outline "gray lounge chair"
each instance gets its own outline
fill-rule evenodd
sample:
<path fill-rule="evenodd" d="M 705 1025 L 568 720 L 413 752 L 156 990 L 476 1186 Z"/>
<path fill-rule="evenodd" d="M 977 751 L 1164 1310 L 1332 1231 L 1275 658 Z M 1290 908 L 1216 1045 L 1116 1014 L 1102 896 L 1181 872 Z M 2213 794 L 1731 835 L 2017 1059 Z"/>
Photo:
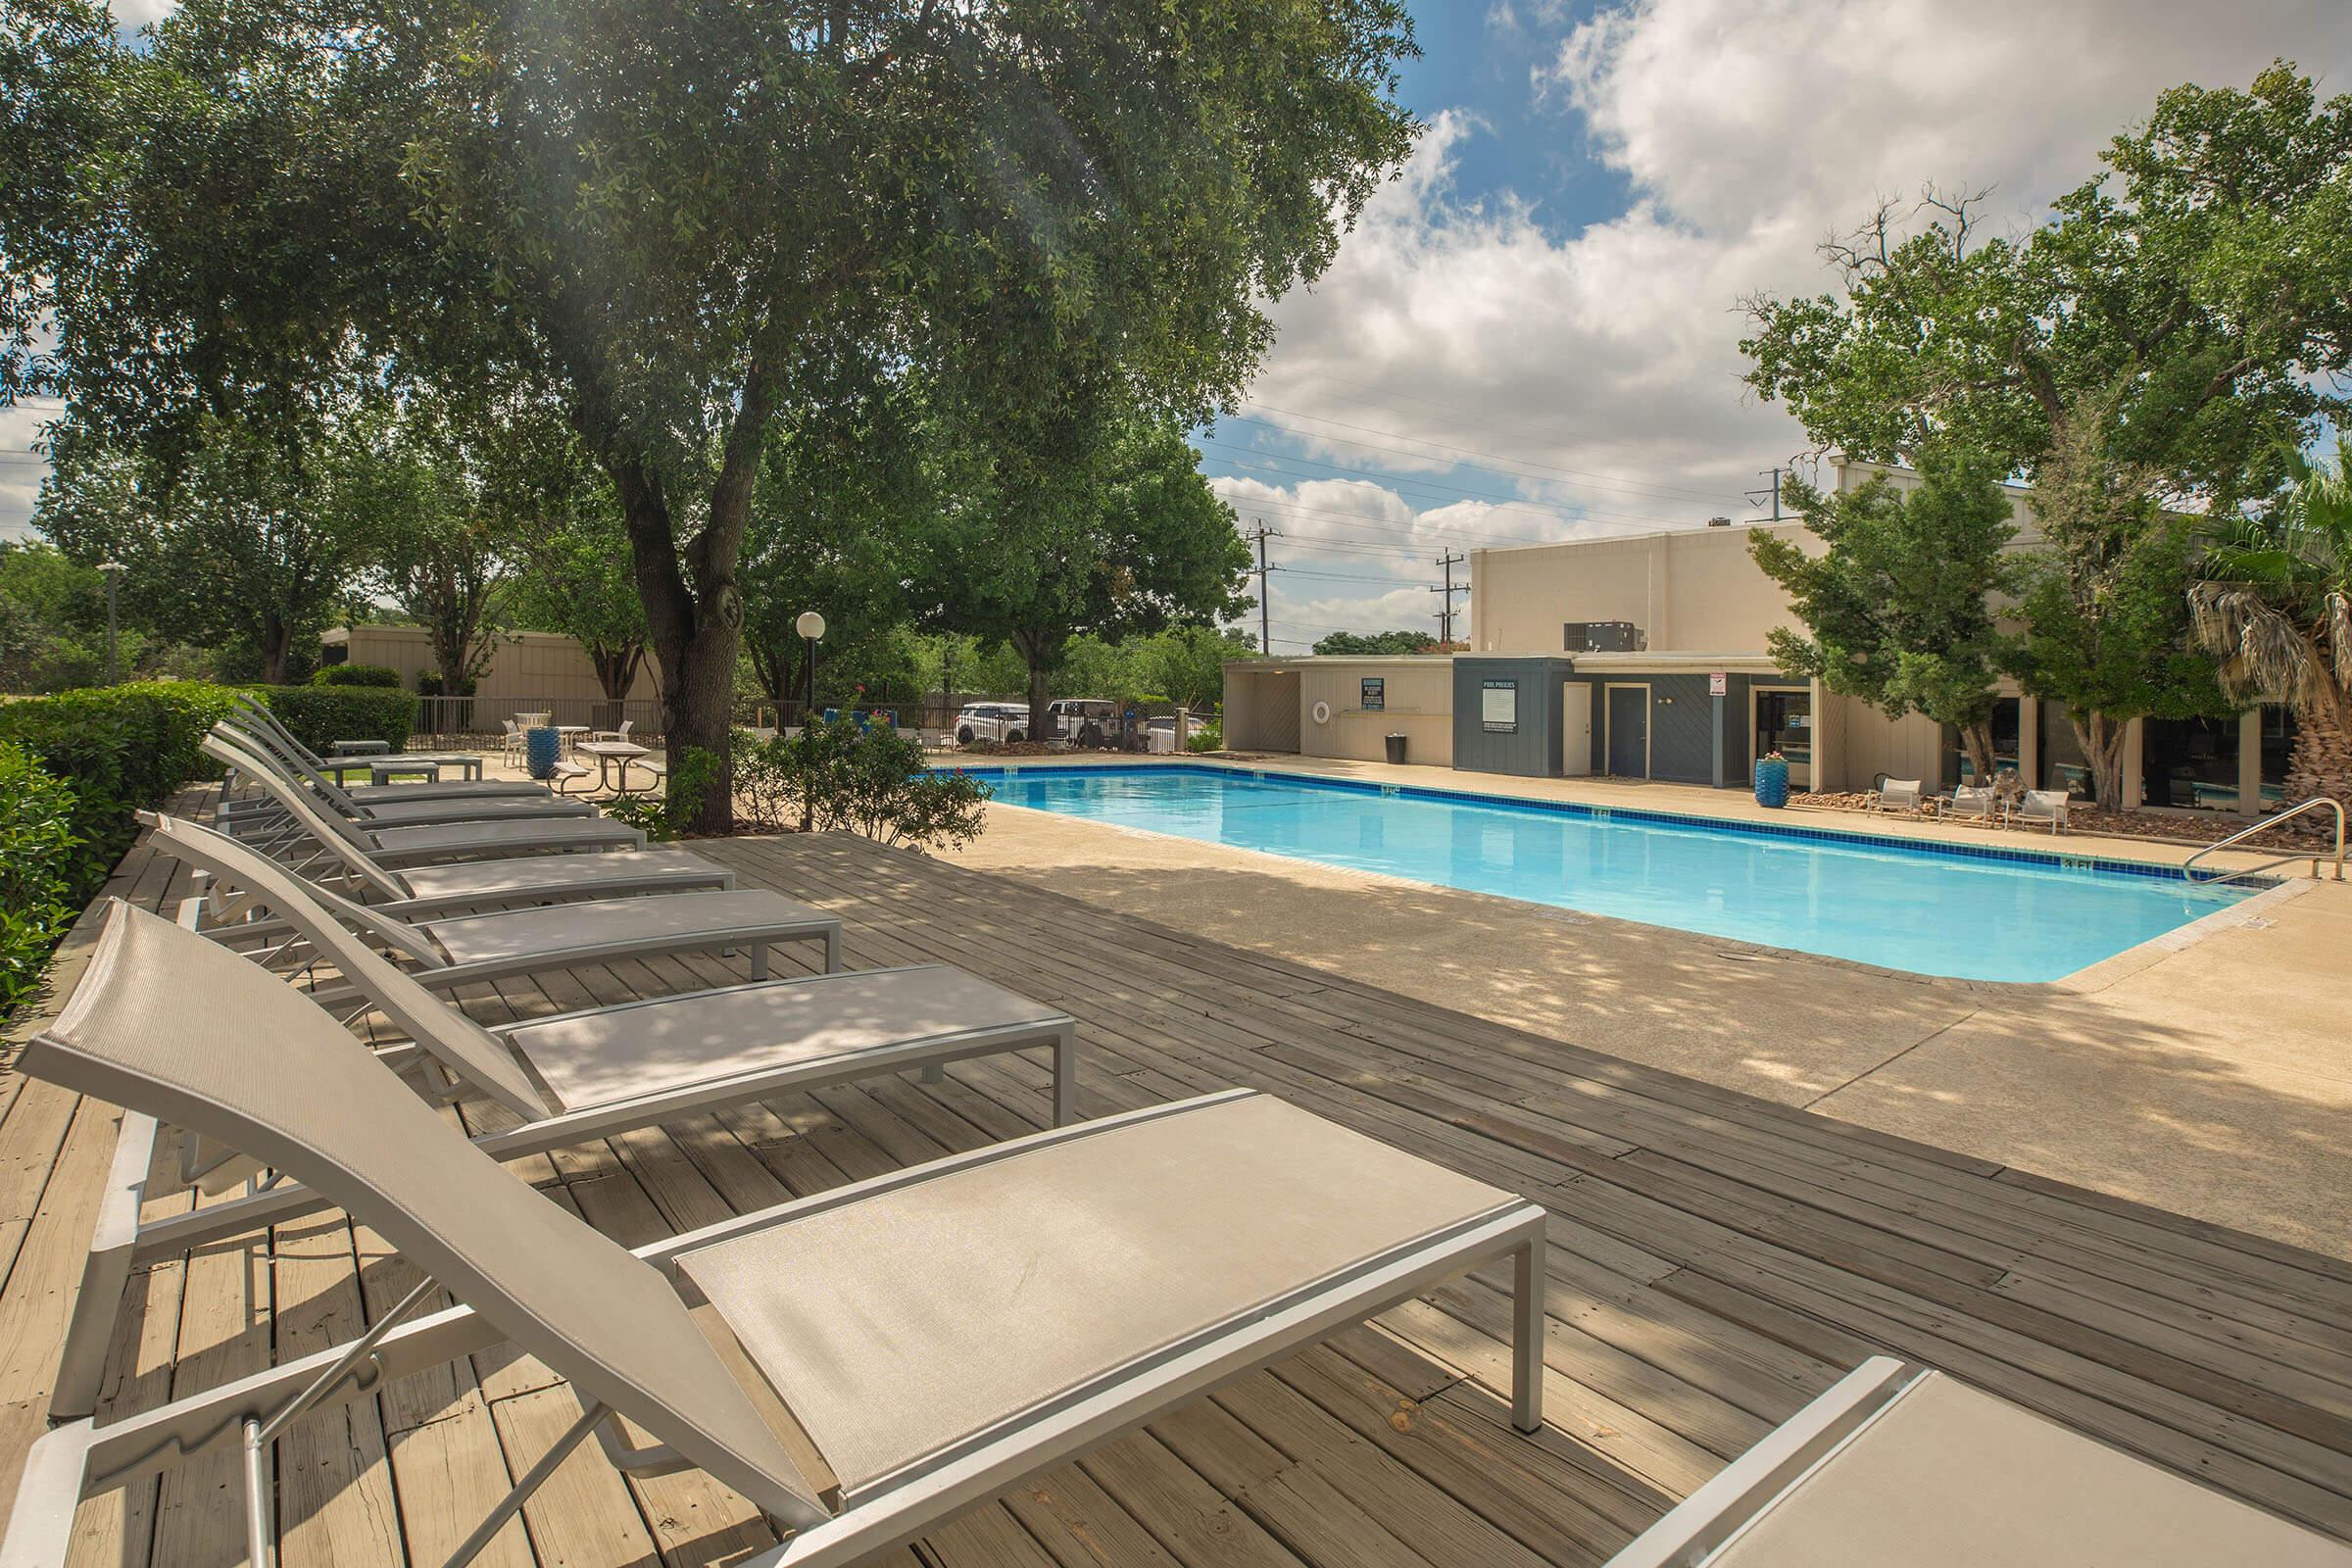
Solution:
<path fill-rule="evenodd" d="M 2069 793 L 2063 790 L 2035 790 L 2025 792 L 2021 800 L 2009 812 L 2008 821 L 2012 824 L 2031 825 L 2047 822 L 2053 835 L 2068 830 Z"/>
<path fill-rule="evenodd" d="M 2261 1564 L 2265 1568 L 2352 1568 L 2352 1549 L 1937 1373 L 1882 1356 L 1871 1358 L 1729 1466 L 1609 1561 L 1607 1568 L 2019 1568 L 2047 1564 L 2129 1564 L 2135 1568 L 2207 1568 L 2221 1564 Z"/>
<path fill-rule="evenodd" d="M 363 800 L 334 783 L 319 779 L 307 785 L 323 808 L 372 826 L 435 825 L 439 823 L 533 815 L 591 816 L 598 814 L 596 808 L 584 802 L 564 799 L 533 783 L 529 793 L 456 798 L 409 793 L 408 786 L 387 786 L 388 792 Z M 212 736 L 243 752 L 249 760 L 240 771 L 272 770 L 293 789 L 306 788 L 301 771 L 254 742 L 253 737 L 224 723 L 217 726 Z"/>
<path fill-rule="evenodd" d="M 1875 810 L 1901 811 L 1914 816 L 1920 814 L 1923 791 L 1923 780 L 1900 780 L 1886 778 L 1866 799 L 1867 809 Z"/>
<path fill-rule="evenodd" d="M 241 951 L 272 951 L 287 943 L 287 926 L 315 949 L 315 937 L 296 916 L 296 907 L 308 903 L 378 946 L 408 957 L 416 980 L 437 992 L 490 980 L 690 951 L 749 948 L 754 979 L 767 977 L 769 945 L 787 941 L 821 941 L 827 973 L 840 968 L 840 917 L 761 888 L 586 901 L 409 921 L 300 879 L 294 871 L 252 847 L 193 823 L 159 814 L 153 818 L 152 846 L 211 874 L 206 900 L 220 920 L 207 934 Z M 284 954 L 285 961 L 309 962 L 300 946 Z M 270 919 L 250 919 L 247 905 L 269 911 Z"/>
<path fill-rule="evenodd" d="M 396 753 L 324 759 L 304 744 L 265 705 L 240 693 L 226 721 L 251 738 L 268 737 L 270 751 L 284 758 L 299 773 L 322 775 L 339 784 L 342 776 L 366 766 L 373 770 L 391 769 L 406 764 L 433 764 L 464 769 L 471 776 L 464 780 L 402 785 L 343 786 L 364 799 L 378 794 L 408 796 L 421 790 L 442 798 L 494 797 L 527 792 L 529 781 L 486 780 L 479 777 L 483 760 L 478 754 L 453 752 Z"/>
<path fill-rule="evenodd" d="M 1945 813 L 1956 820 L 1973 819 L 1990 823 L 1996 820 L 1998 801 L 1995 790 L 1991 786 L 1982 787 L 1959 786 L 1955 789 Z"/>
<path fill-rule="evenodd" d="M 1054 1129 L 734 1218 L 630 1251 L 497 1165 L 293 989 L 270 986 L 245 1001 L 250 965 L 125 906 L 113 913 L 75 996 L 20 1056 L 20 1069 L 233 1147 L 310 1188 L 381 1235 L 427 1279 L 354 1341 L 97 1427 L 86 1418 L 53 1429 L 28 1453 L 0 1564 L 62 1561 L 79 1499 L 164 1473 L 218 1443 L 241 1448 L 251 1562 L 272 1560 L 274 1440 L 303 1412 L 367 1397 L 400 1379 L 509 1341 L 571 1383 L 583 1410 L 451 1559 L 466 1562 L 592 1434 L 623 1471 L 701 1469 L 753 1502 L 787 1539 L 748 1560 L 764 1568 L 849 1568 L 1113 1436 L 1486 1261 L 1511 1258 L 1516 1282 L 1512 1421 L 1526 1432 L 1541 1427 L 1544 1209 L 1259 1094 L 1240 1090 Z M 175 992 L 139 980 L 167 944 L 186 947 Z M 715 1345 L 687 1308 L 708 1306 Z M 429 1311 L 443 1290 L 462 1304 Z"/>
<path fill-rule="evenodd" d="M 1055 1124 L 1077 1116 L 1076 1025 L 1066 1014 L 958 970 L 936 964 L 761 982 L 592 1008 L 486 1030 L 377 955 L 312 902 L 295 898 L 287 904 L 294 923 L 363 999 L 410 1041 L 378 1052 L 380 1060 L 417 1078 L 434 1099 L 487 1098 L 522 1120 L 473 1144 L 502 1162 L 826 1084 L 914 1069 L 935 1082 L 948 1062 L 1040 1047 L 1054 1052 Z M 61 1419 L 92 1411 L 124 1290 L 136 1268 L 328 1205 L 293 1182 L 148 1222 L 141 1219 L 159 1133 L 152 1118 L 125 1116 L 60 1365 L 51 1409 Z M 254 967 L 250 984 L 230 986 L 208 965 L 191 963 L 186 945 L 155 938 L 134 946 L 144 956 L 137 983 L 171 992 L 209 986 L 243 1009 L 282 982 Z M 218 1194 L 252 1173 L 242 1161 L 183 1145 L 180 1178 Z M 138 924 L 129 913 L 110 911 L 108 919 Z"/>
<path fill-rule="evenodd" d="M 595 816 L 536 816 L 423 826 L 361 825 L 335 812 L 232 743 L 213 734 L 200 743 L 203 750 L 256 784 L 268 798 L 269 810 L 223 813 L 222 819 L 239 836 L 278 847 L 303 839 L 322 846 L 333 838 L 371 856 L 380 866 L 403 867 L 425 862 L 507 857 L 541 851 L 644 850 L 644 833 L 627 825 Z"/>
<path fill-rule="evenodd" d="M 526 855 L 505 859 L 475 860 L 390 869 L 360 845 L 330 831 L 324 838 L 309 838 L 324 855 L 302 871 L 304 876 L 382 912 L 409 920 L 493 908 L 642 895 L 734 888 L 737 879 L 733 869 L 679 849 L 614 851 L 594 855 Z"/>

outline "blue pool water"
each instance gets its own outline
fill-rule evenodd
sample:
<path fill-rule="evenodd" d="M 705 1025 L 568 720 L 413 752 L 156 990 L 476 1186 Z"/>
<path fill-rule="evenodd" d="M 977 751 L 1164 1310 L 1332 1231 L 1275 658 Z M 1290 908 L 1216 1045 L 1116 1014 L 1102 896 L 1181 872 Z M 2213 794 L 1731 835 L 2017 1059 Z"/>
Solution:
<path fill-rule="evenodd" d="M 1933 975 L 2002 981 L 2051 981 L 2239 901 L 2254 890 L 2190 886 L 2169 868 L 2029 855 L 1991 843 L 1975 852 L 1896 845 L 1851 833 L 1701 823 L 1621 808 L 1611 811 L 1409 788 L 1393 793 L 1371 786 L 1176 764 L 1163 766 L 971 768 L 1007 804 L 1599 914 Z"/>

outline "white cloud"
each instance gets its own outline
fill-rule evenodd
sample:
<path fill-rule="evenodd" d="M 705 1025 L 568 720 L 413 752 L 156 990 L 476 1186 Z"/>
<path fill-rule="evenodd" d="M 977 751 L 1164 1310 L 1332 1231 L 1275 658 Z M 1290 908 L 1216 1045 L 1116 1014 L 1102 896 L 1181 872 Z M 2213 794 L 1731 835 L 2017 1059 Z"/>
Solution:
<path fill-rule="evenodd" d="M 1252 414 L 1294 430 L 1307 455 L 1397 476 L 1439 471 L 1448 460 L 1431 444 L 1514 458 L 1475 485 L 1533 484 L 1548 503 L 1683 526 L 1731 510 L 1761 468 L 1805 446 L 1792 419 L 1742 397 L 1738 300 L 1751 291 L 1819 292 L 1834 284 L 1813 251 L 1824 234 L 1861 220 L 1879 197 L 1916 193 L 1922 183 L 1996 187 L 2007 221 L 2030 224 L 2053 197 L 2097 171 L 2097 152 L 2172 84 L 2243 84 L 2276 55 L 2290 56 L 2339 89 L 2352 69 L 2352 34 L 2339 0 L 2255 0 L 2228 8 L 2184 0 L 1634 0 L 1568 28 L 1528 6 L 1493 16 L 1538 56 L 1528 88 L 1558 113 L 1563 147 L 1582 131 L 1633 187 L 1627 211 L 1562 238 L 1512 193 L 1465 200 L 1453 180 L 1463 148 L 1485 129 L 1462 112 L 1438 114 L 1403 177 L 1376 198 L 1324 280 L 1275 307 L 1281 336 L 1252 391 Z"/>
<path fill-rule="evenodd" d="M 38 442 L 42 424 L 55 416 L 51 409 L 20 407 L 0 410 L 0 541 L 30 537 L 30 521 L 48 465 L 26 454 Z"/>

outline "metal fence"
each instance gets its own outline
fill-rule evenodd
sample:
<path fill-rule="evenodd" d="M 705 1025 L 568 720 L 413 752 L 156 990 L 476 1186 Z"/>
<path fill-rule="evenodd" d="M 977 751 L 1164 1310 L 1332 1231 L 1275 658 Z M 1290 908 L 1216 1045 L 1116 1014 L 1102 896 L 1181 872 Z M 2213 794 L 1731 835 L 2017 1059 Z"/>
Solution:
<path fill-rule="evenodd" d="M 662 703 L 657 699 L 554 698 L 419 696 L 414 736 L 432 745 L 492 744 L 503 736 L 505 722 L 528 714 L 548 713 L 547 723 L 617 731 L 626 720 L 632 739 L 654 742 L 662 739 L 664 728 Z M 1027 705 L 1024 696 L 993 697 L 987 694 L 934 692 L 896 700 L 863 694 L 846 700 L 818 698 L 817 712 L 888 712 L 896 726 L 952 733 L 957 713 L 965 704 L 984 701 Z M 805 719 L 802 702 L 739 704 L 733 716 L 738 727 L 757 729 L 798 727 Z M 1151 717 L 1173 713 L 1174 704 L 1150 704 L 1140 710 Z"/>

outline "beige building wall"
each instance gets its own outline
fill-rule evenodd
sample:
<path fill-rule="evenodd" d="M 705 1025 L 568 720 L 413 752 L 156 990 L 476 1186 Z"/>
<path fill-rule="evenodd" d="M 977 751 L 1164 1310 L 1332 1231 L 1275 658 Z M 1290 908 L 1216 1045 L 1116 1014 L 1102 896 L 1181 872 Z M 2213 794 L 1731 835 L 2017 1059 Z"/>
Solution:
<path fill-rule="evenodd" d="M 1388 733 L 1405 734 L 1409 761 L 1445 765 L 1452 763 L 1452 661 L 1443 658 L 1358 659 L 1320 659 L 1301 664 L 1298 712 L 1302 715 L 1298 748 L 1306 756 L 1382 760 Z M 1376 710 L 1363 709 L 1361 683 L 1368 677 L 1384 681 L 1384 707 Z M 1328 710 L 1327 718 L 1316 718 L 1318 703 Z"/>
<path fill-rule="evenodd" d="M 586 652 L 571 637 L 546 632 L 506 633 L 480 680 L 476 698 L 492 715 L 501 705 L 534 700 L 594 701 L 604 695 Z M 328 630 L 321 638 L 325 644 L 347 646 L 351 663 L 384 665 L 400 672 L 404 686 L 415 691 L 418 675 L 437 669 L 426 631 L 413 626 L 365 624 Z M 660 675 L 649 655 L 627 696 L 630 701 L 659 701 Z"/>
<path fill-rule="evenodd" d="M 1749 553 L 1749 527 L 1682 529 L 1630 537 L 1471 552 L 1471 640 L 1478 653 L 1504 655 L 1561 655 L 1564 624 L 1582 621 L 1631 621 L 1644 634 L 1644 652 L 1760 653 L 1770 629 L 1794 625 L 1782 591 L 1757 568 Z M 1799 523 L 1782 523 L 1765 529 L 1816 552 L 1820 545 Z"/>
<path fill-rule="evenodd" d="M 1271 662 L 1234 662 L 1224 666 L 1222 720 L 1226 745 L 1231 750 L 1296 753 L 1299 748 L 1299 673 L 1295 666 Z"/>

